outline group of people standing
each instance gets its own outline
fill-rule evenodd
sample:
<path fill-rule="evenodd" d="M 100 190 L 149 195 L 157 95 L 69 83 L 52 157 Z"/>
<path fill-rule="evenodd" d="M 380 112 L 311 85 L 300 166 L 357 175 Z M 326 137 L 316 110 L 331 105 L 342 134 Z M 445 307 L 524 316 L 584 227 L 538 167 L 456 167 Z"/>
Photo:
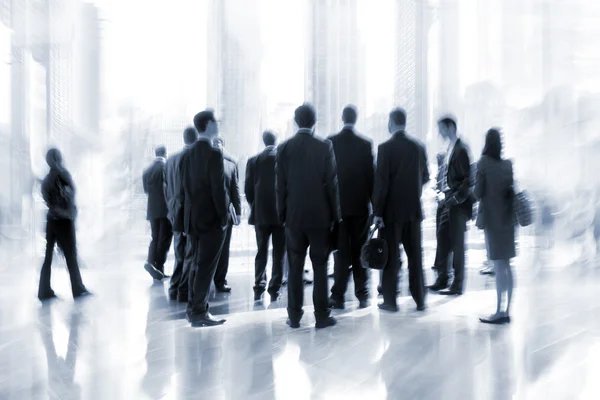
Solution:
<path fill-rule="evenodd" d="M 343 130 L 326 139 L 315 136 L 316 112 L 311 104 L 303 104 L 295 110 L 296 134 L 278 146 L 276 135 L 270 131 L 263 132 L 264 150 L 248 160 L 244 190 L 251 209 L 249 223 L 255 227 L 258 252 L 255 259 L 254 299 L 259 301 L 267 291 L 273 302 L 279 300 L 287 256 L 288 326 L 298 328 L 303 315 L 304 267 L 308 251 L 314 272 L 313 302 L 317 329 L 337 324 L 330 310 L 345 308 L 345 297 L 351 273 L 360 309 L 369 306 L 369 271 L 361 262 L 361 249 L 375 228 L 386 242 L 389 250 L 379 287 L 384 300 L 377 306 L 384 311 L 398 312 L 397 297 L 402 245 L 408 259 L 409 287 L 418 312 L 426 310 L 426 289 L 423 268 L 422 231 L 422 192 L 430 177 L 426 147 L 406 132 L 406 112 L 398 107 L 389 113 L 388 130 L 391 137 L 378 147 L 376 162 L 371 141 L 355 130 L 358 114 L 354 106 L 346 106 L 342 113 Z M 241 201 L 237 163 L 223 154 L 223 142 L 213 110 L 204 110 L 194 117 L 194 126 L 184 130 L 184 149 L 169 157 L 164 146 L 156 148 L 156 160 L 143 172 L 143 187 L 148 196 L 147 218 L 150 222 L 152 235 L 145 269 L 156 281 L 165 278 L 164 266 L 171 243 L 174 238 L 175 266 L 168 295 L 174 300 L 187 303 L 187 319 L 194 326 L 222 325 L 226 320 L 213 317 L 209 311 L 208 299 L 211 285 L 221 292 L 231 292 L 226 280 L 232 227 L 241 222 Z M 502 148 L 500 130 L 492 129 L 487 133 L 485 147 L 474 179 L 469 147 L 458 137 L 456 121 L 449 116 L 438 120 L 439 134 L 450 143 L 446 156 L 438 156 L 438 187 L 436 282 L 428 288 L 443 295 L 461 295 L 464 289 L 465 273 L 465 232 L 475 204 L 479 200 L 477 226 L 485 230 L 488 254 L 495 267 L 498 292 L 498 312 L 481 322 L 508 323 L 513 281 L 509 260 L 515 255 L 514 193 L 512 163 L 501 158 Z M 47 232 L 49 250 L 57 239 L 67 257 L 75 297 L 87 294 L 76 267 L 74 239 L 74 205 L 57 215 L 57 200 L 73 182 L 60 164 L 57 150 L 46 157 L 51 168 L 44 191 L 49 208 Z M 40 300 L 53 296 L 49 284 L 49 264 L 52 251 L 48 250 L 40 281 Z M 335 259 L 333 286 L 329 295 L 327 265 L 332 251 Z M 266 270 L 270 239 L 273 244 L 272 272 L 268 286 Z M 453 264 L 454 280 L 449 282 L 449 257 Z M 501 307 L 504 291 L 507 295 L 506 307 Z M 53 189 L 59 196 L 49 194 Z"/>

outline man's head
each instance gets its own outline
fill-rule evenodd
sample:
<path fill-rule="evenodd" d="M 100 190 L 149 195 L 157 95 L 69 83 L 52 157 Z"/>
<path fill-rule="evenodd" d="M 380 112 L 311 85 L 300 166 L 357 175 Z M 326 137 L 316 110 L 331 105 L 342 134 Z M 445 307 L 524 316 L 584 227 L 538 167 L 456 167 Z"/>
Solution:
<path fill-rule="evenodd" d="M 342 116 L 342 122 L 346 125 L 350 125 L 354 126 L 356 124 L 358 115 L 357 110 L 355 106 L 351 104 L 349 104 L 343 109 Z"/>
<path fill-rule="evenodd" d="M 62 161 L 63 161 L 61 152 L 56 148 L 51 148 L 47 151 L 46 158 L 47 163 L 50 168 L 58 168 L 62 167 Z"/>
<path fill-rule="evenodd" d="M 263 134 L 263 142 L 265 146 L 272 146 L 276 145 L 277 139 L 276 134 L 269 130 L 265 130 Z"/>
<path fill-rule="evenodd" d="M 213 111 L 209 109 L 197 113 L 194 118 L 194 125 L 199 134 L 204 137 L 211 139 L 218 135 L 218 125 Z"/>
<path fill-rule="evenodd" d="M 193 144 L 197 139 L 197 135 L 198 135 L 197 131 L 195 128 L 190 126 L 185 129 L 183 134 L 184 142 L 187 145 Z"/>
<path fill-rule="evenodd" d="M 222 150 L 224 149 L 224 139 L 220 136 L 218 136 L 213 139 L 213 146 Z"/>
<path fill-rule="evenodd" d="M 403 108 L 397 107 L 392 110 L 389 115 L 388 127 L 389 133 L 393 133 L 404 130 L 406 126 L 406 112 Z"/>
<path fill-rule="evenodd" d="M 155 148 L 155 156 L 157 157 L 161 157 L 166 158 L 167 154 L 167 150 L 165 146 L 164 145 L 160 145 Z"/>
<path fill-rule="evenodd" d="M 454 117 L 447 116 L 438 120 L 438 127 L 440 135 L 445 139 L 452 139 L 456 138 L 457 125 Z"/>
<path fill-rule="evenodd" d="M 310 103 L 305 103 L 298 107 L 295 111 L 295 121 L 299 128 L 313 129 L 313 128 L 316 123 L 316 113 L 314 108 Z"/>

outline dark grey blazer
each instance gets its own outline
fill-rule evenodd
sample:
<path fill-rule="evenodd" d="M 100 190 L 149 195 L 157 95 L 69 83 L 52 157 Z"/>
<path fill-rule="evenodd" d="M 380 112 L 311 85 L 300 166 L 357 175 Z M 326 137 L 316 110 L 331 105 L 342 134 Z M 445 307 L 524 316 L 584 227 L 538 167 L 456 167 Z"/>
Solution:
<path fill-rule="evenodd" d="M 148 197 L 147 208 L 147 219 L 151 220 L 159 218 L 165 218 L 168 216 L 168 212 L 164 190 L 164 174 L 165 162 L 157 158 L 143 173 L 143 188 Z"/>

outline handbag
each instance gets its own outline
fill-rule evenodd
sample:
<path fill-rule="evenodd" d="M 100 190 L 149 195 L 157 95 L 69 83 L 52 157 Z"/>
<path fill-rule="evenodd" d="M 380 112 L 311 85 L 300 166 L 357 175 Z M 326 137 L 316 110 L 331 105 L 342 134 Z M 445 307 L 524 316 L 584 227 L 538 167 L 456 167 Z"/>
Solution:
<path fill-rule="evenodd" d="M 534 213 L 531 201 L 527 192 L 525 191 L 521 191 L 514 194 L 513 200 L 514 212 L 516 221 L 521 227 L 525 227 L 529 226 L 533 223 L 534 217 Z"/>
<path fill-rule="evenodd" d="M 370 230 L 367 240 L 361 249 L 361 262 L 363 267 L 379 270 L 383 270 L 387 263 L 388 259 L 388 246 L 385 240 L 379 237 L 375 238 L 374 235 L 377 228 L 373 225 Z"/>

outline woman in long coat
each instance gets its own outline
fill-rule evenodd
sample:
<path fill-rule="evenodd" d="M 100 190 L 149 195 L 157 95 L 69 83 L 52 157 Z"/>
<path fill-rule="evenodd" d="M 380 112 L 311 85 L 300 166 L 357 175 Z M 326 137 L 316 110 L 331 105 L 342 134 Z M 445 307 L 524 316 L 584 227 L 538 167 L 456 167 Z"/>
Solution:
<path fill-rule="evenodd" d="M 514 184 L 513 169 L 511 161 L 502 158 L 502 144 L 499 129 L 490 129 L 486 135 L 485 145 L 478 165 L 476 179 L 475 194 L 479 201 L 480 215 L 479 226 L 483 226 L 488 242 L 488 258 L 493 262 L 496 278 L 497 304 L 496 313 L 486 318 L 480 318 L 481 322 L 496 324 L 506 323 L 510 322 L 509 312 L 513 288 L 513 274 L 511 269 L 510 260 L 516 256 L 514 211 L 513 207 L 514 193 Z M 505 291 L 507 295 L 506 307 L 503 311 L 502 300 Z"/>

